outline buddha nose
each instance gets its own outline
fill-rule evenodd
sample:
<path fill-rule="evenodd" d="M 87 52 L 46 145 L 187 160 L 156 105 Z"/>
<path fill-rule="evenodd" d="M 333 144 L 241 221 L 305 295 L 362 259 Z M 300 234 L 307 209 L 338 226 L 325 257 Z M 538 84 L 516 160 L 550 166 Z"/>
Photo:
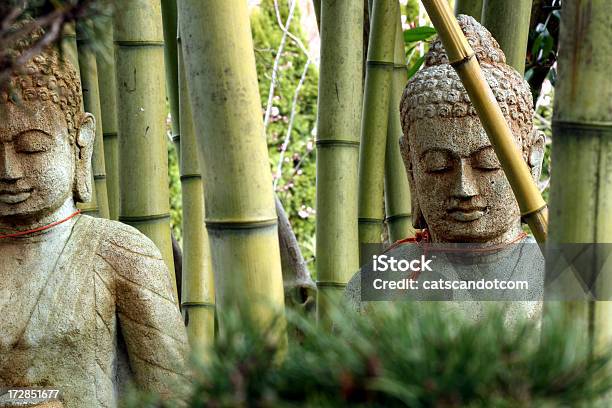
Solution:
<path fill-rule="evenodd" d="M 5 145 L 0 144 L 0 181 L 9 182 L 13 182 L 23 177 L 23 172 L 19 161 L 16 155 L 14 148 L 10 145 L 3 144 Z"/>
<path fill-rule="evenodd" d="M 451 193 L 453 197 L 463 199 L 467 199 L 478 195 L 478 190 L 471 167 L 466 161 L 465 159 L 462 159 L 460 163 L 459 167 L 454 183 Z"/>

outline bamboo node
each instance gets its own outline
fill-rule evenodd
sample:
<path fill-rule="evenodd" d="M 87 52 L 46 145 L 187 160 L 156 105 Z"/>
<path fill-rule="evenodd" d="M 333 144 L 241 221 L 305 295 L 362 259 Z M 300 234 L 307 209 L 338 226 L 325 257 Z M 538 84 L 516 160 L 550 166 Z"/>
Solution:
<path fill-rule="evenodd" d="M 396 221 L 395 220 L 407 218 L 412 218 L 412 214 L 410 213 L 398 213 L 400 214 L 396 214 L 389 216 L 388 215 L 385 219 L 386 222 Z"/>
<path fill-rule="evenodd" d="M 357 221 L 361 224 L 370 224 L 381 225 L 384 221 L 384 219 L 378 218 L 359 217 Z"/>
<path fill-rule="evenodd" d="M 384 61 L 368 60 L 367 59 L 366 64 L 368 68 L 375 68 L 390 69 L 394 69 L 396 65 L 394 62 L 390 61 Z"/>
<path fill-rule="evenodd" d="M 251 229 L 268 228 L 277 226 L 278 222 L 278 218 L 269 218 L 271 219 L 251 220 L 247 221 L 225 220 L 206 220 L 205 222 L 207 229 L 212 230 L 244 230 Z"/>
<path fill-rule="evenodd" d="M 578 134 L 581 136 L 591 136 L 595 137 L 612 136 L 612 122 L 596 121 L 572 121 L 556 119 L 552 121 L 552 127 L 555 134 L 564 134 L 571 133 Z"/>
<path fill-rule="evenodd" d="M 316 283 L 317 287 L 330 287 L 345 288 L 347 285 L 347 283 L 332 281 L 317 281 Z"/>
<path fill-rule="evenodd" d="M 119 221 L 127 223 L 135 223 L 153 221 L 157 220 L 161 220 L 170 218 L 170 213 L 165 213 L 163 214 L 158 214 L 139 216 L 119 216 Z"/>
<path fill-rule="evenodd" d="M 359 141 L 350 140 L 334 139 L 318 139 L 320 140 L 316 140 L 315 145 L 318 147 L 331 147 L 340 146 L 359 147 L 360 143 Z"/>

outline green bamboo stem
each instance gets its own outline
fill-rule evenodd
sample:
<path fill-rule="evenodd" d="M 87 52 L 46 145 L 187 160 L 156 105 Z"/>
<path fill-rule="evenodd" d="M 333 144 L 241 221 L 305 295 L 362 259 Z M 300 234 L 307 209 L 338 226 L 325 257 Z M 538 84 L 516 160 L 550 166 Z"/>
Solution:
<path fill-rule="evenodd" d="M 166 85 L 169 105 L 170 107 L 172 140 L 176 148 L 176 152 L 180 160 L 180 120 L 179 97 L 179 82 L 177 39 L 178 32 L 177 29 L 177 19 L 178 15 L 177 8 L 177 0 L 161 0 L 163 24 L 166 77 Z"/>
<path fill-rule="evenodd" d="M 313 0 L 313 4 L 316 18 L 317 23 L 317 27 L 319 28 L 320 31 L 321 25 L 321 1 L 323 0 Z"/>
<path fill-rule="evenodd" d="M 90 44 L 83 31 L 85 27 L 77 24 L 77 44 L 79 65 L 84 106 L 85 111 L 93 114 L 96 120 L 96 132 L 92 160 L 92 166 L 96 198 L 98 209 L 98 216 L 109 219 L 110 215 L 109 210 L 106 177 L 103 137 L 103 122 L 100 103 L 100 94 L 98 84 L 98 72 L 95 54 L 92 49 Z"/>
<path fill-rule="evenodd" d="M 97 55 L 98 79 L 100 99 L 101 118 L 102 122 L 103 132 L 104 155 L 107 181 L 107 187 L 109 211 L 110 219 L 117 220 L 119 216 L 120 197 L 119 188 L 119 172 L 117 126 L 117 113 L 116 88 L 113 35 L 112 30 L 104 30 L 100 39 L 103 45 L 103 52 Z"/>
<path fill-rule="evenodd" d="M 410 192 L 406 170 L 401 155 L 399 147 L 399 139 L 402 135 L 399 107 L 401 96 L 408 79 L 401 23 L 398 13 L 396 27 L 394 58 L 394 66 L 389 106 L 386 150 L 385 157 L 385 210 L 390 242 L 393 242 L 414 235 L 412 224 Z"/>
<path fill-rule="evenodd" d="M 482 14 L 482 23 L 491 33 L 500 45 L 506 57 L 507 64 L 514 67 L 522 76 L 524 72 L 530 20 L 532 0 L 515 0 L 511 1 L 503 0 L 484 0 Z"/>
<path fill-rule="evenodd" d="M 333 2 L 323 1 L 321 13 L 321 60 L 320 67 L 317 129 L 316 232 L 316 265 L 318 282 L 317 313 L 319 321 L 328 321 L 331 304 L 342 295 L 345 285 L 359 269 L 358 225 L 357 221 L 358 211 L 357 207 L 359 138 L 362 103 L 363 25 L 363 3 L 352 0 L 340 0 Z"/>
<path fill-rule="evenodd" d="M 166 129 L 166 117 L 163 38 L 160 3 L 152 0 L 125 0 L 120 11 L 114 15 L 114 40 L 116 48 L 117 104 L 119 137 L 120 179 L 121 200 L 119 220 L 137 228 L 152 240 L 160 250 L 169 269 L 176 296 L 176 282 L 174 271 L 170 230 Z"/>
<path fill-rule="evenodd" d="M 189 94 L 180 42 L 178 46 L 180 130 L 182 129 L 180 165 L 183 211 L 183 254 L 182 277 L 182 294 L 181 305 L 186 324 L 189 341 L 192 348 L 196 354 L 205 358 L 204 352 L 212 343 L 214 339 L 215 306 L 214 281 L 208 234 L 204 227 L 205 219 L 204 196 L 202 179 L 198 157 L 197 144 L 189 98 Z"/>
<path fill-rule="evenodd" d="M 63 58 L 71 63 L 80 81 L 80 73 L 75 24 L 70 24 L 64 25 L 64 29 L 61 46 Z M 82 213 L 94 216 L 98 216 L 97 197 L 96 198 L 95 184 L 92 171 L 91 185 L 92 187 L 91 200 L 86 203 L 77 203 L 77 207 Z M 83 103 L 82 94 L 80 94 L 81 99 L 80 103 L 83 108 Z"/>
<path fill-rule="evenodd" d="M 560 31 L 560 52 L 558 62 L 558 81 L 556 87 L 553 126 L 552 160 L 555 164 L 551 184 L 551 200 L 550 241 L 560 243 L 612 243 L 612 180 L 609 175 L 612 164 L 612 92 L 609 67 L 612 63 L 612 46 L 609 41 L 609 17 L 612 13 L 612 2 L 594 0 L 582 2 L 564 2 Z M 600 302 L 565 305 L 578 309 L 584 319 L 593 319 L 596 343 L 601 344 L 612 339 L 612 325 L 610 321 L 612 302 Z M 601 295 L 611 297 L 612 280 L 608 269 L 599 275 L 597 289 Z"/>
<path fill-rule="evenodd" d="M 284 324 L 279 318 L 285 309 L 276 215 L 267 147 L 264 132 L 247 3 L 242 0 L 229 0 L 214 2 L 202 2 L 198 0 L 181 0 L 179 7 L 182 43 L 190 97 L 203 175 L 210 175 L 205 189 L 206 201 L 206 225 L 208 229 L 215 277 L 216 302 L 220 329 L 223 329 L 225 314 L 237 308 L 244 317 L 248 317 L 261 327 L 267 327 L 273 321 Z"/>
<path fill-rule="evenodd" d="M 360 247 L 365 244 L 376 244 L 381 242 L 384 213 L 383 203 L 386 143 L 389 114 L 389 104 L 394 63 L 394 55 L 396 28 L 395 21 L 397 17 L 399 4 L 396 0 L 373 0 L 367 61 L 361 133 L 359 168 L 359 208 L 358 212 L 359 228 L 359 241 Z M 362 250 L 360 264 L 367 262 L 366 255 Z"/>
<path fill-rule="evenodd" d="M 471 16 L 480 22 L 483 6 L 483 0 L 455 0 L 455 15 L 463 14 Z"/>

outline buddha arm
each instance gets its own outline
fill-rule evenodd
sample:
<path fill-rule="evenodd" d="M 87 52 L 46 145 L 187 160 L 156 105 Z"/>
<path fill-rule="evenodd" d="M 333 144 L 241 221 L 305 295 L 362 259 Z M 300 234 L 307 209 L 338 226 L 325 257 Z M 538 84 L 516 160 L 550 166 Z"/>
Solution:
<path fill-rule="evenodd" d="M 173 299 L 168 272 L 159 252 L 152 242 L 134 229 L 123 225 L 114 232 L 107 247 L 111 253 L 116 274 L 116 309 L 122 335 L 126 343 L 130 366 L 137 383 L 142 390 L 158 393 L 165 398 L 178 396 L 183 386 L 187 385 L 186 357 L 188 352 L 188 346 L 185 328 L 177 304 Z"/>

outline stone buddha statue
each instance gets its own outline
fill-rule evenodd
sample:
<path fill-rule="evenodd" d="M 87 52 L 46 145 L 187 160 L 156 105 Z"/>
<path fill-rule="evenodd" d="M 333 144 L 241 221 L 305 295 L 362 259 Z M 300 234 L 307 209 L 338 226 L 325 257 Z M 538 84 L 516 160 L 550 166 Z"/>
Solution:
<path fill-rule="evenodd" d="M 525 275 L 541 284 L 544 272 L 543 259 L 535 244 L 517 249 L 520 244 L 535 242 L 522 231 L 519 207 L 508 181 L 464 87 L 448 59 L 440 39 L 432 41 L 423 66 L 408 83 L 403 94 L 400 107 L 403 132 L 400 147 L 408 175 L 411 192 L 414 227 L 423 231 L 430 255 L 435 256 L 436 275 L 449 279 L 499 278 L 516 279 Z M 511 129 L 516 143 L 535 180 L 539 180 L 544 150 L 544 136 L 533 127 L 534 108 L 528 84 L 514 69 L 506 64 L 504 54 L 491 34 L 471 17 L 460 15 L 458 21 L 478 59 L 485 77 L 492 90 Z M 386 252 L 388 258 L 416 259 L 423 254 L 424 242 L 399 242 Z M 365 265 L 348 285 L 347 295 L 355 305 L 361 301 L 361 276 L 372 272 L 373 265 Z M 445 292 L 420 292 L 419 299 L 461 299 L 470 300 L 469 295 Z M 533 292 L 527 297 L 537 297 Z"/>
<path fill-rule="evenodd" d="M 71 63 L 62 60 L 55 49 L 47 48 L 10 77 L 10 83 L 0 91 L 0 388 L 36 387 L 60 391 L 60 401 L 53 405 L 73 408 L 96 407 L 115 407 L 128 384 L 133 383 L 142 390 L 158 393 L 167 398 L 174 398 L 187 379 L 185 364 L 188 346 L 184 325 L 171 288 L 169 273 L 158 250 L 150 240 L 133 228 L 120 223 L 79 214 L 74 203 L 90 201 L 91 195 L 91 158 L 95 134 L 94 117 L 82 111 L 79 80 Z M 23 55 L 29 44 L 18 43 L 13 50 L 4 51 L 3 58 Z M 7 394 L 0 393 L 0 406 L 12 406 Z M 35 34 L 28 42 L 37 40 Z"/>

